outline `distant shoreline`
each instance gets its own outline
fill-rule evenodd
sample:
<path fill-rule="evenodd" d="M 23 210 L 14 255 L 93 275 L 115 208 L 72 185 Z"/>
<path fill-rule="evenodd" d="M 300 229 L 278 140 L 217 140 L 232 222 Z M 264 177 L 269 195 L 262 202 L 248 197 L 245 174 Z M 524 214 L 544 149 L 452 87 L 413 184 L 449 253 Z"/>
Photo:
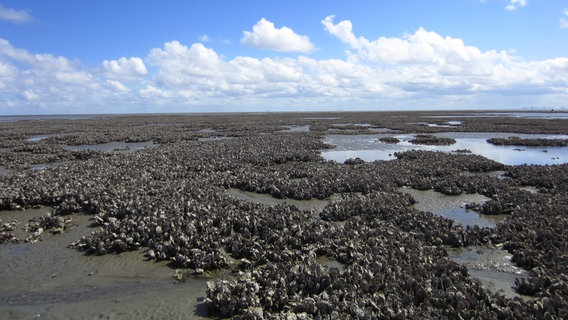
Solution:
<path fill-rule="evenodd" d="M 128 117 L 132 116 L 136 117 L 153 116 L 212 116 L 235 115 L 241 114 L 244 115 L 263 115 L 286 114 L 350 114 L 373 113 L 401 113 L 405 114 L 422 113 L 440 113 L 457 115 L 462 114 L 475 114 L 492 116 L 520 113 L 535 114 L 558 115 L 566 115 L 561 118 L 568 118 L 568 110 L 563 109 L 559 110 L 541 109 L 489 109 L 475 110 L 471 109 L 465 110 L 447 110 L 442 109 L 438 110 L 365 110 L 343 111 L 339 110 L 331 111 L 276 111 L 254 112 L 195 112 L 135 113 L 106 113 L 98 114 L 94 113 L 90 114 L 48 114 L 0 115 L 0 122 L 31 121 L 58 120 L 80 120 L 99 119 L 119 117 Z"/>

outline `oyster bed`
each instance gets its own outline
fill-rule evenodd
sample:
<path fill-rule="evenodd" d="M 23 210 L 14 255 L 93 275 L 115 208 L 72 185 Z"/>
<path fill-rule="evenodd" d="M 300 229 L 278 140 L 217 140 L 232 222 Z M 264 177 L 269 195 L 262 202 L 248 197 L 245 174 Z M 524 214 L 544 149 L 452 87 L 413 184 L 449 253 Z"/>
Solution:
<path fill-rule="evenodd" d="M 5 280 L 0 290 L 0 315 L 4 317 L 89 318 L 97 316 L 199 318 L 208 316 L 262 319 L 358 318 L 539 319 L 568 318 L 568 238 L 568 164 L 508 166 L 474 154 L 412 150 L 395 154 L 394 160 L 367 162 L 357 158 L 341 163 L 323 160 L 320 152 L 333 147 L 322 142 L 325 134 L 362 135 L 384 130 L 422 135 L 432 141 L 431 134 L 445 132 L 449 142 L 452 132 L 508 132 L 522 134 L 568 134 L 568 119 L 540 119 L 475 116 L 463 111 L 457 114 L 447 112 L 172 115 L 120 116 L 86 119 L 58 119 L 0 122 L 0 251 L 4 267 L 0 277 Z M 522 269 L 514 283 L 517 296 L 493 291 L 471 276 L 468 267 L 486 264 L 456 263 L 448 252 L 449 248 L 501 248 L 507 251 L 516 268 Z M 490 199 L 469 207 L 480 215 L 506 215 L 493 227 L 467 226 L 415 207 L 416 200 L 403 187 L 452 195 L 477 194 Z M 88 268 L 72 268 L 73 264 L 91 266 L 100 261 L 131 261 L 105 273 L 107 278 L 88 273 Z M 131 150 L 96 148 L 118 142 L 152 147 Z M 39 270 L 33 259 L 49 260 L 61 274 Z M 20 256 L 41 245 L 52 249 L 30 254 L 28 264 Z M 290 201 L 254 201 L 253 193 Z M 114 272 L 125 274 L 119 285 L 108 279 Z M 45 210 L 39 216 L 29 217 L 33 210 Z M 422 118 L 426 117 L 439 122 L 424 124 Z"/>

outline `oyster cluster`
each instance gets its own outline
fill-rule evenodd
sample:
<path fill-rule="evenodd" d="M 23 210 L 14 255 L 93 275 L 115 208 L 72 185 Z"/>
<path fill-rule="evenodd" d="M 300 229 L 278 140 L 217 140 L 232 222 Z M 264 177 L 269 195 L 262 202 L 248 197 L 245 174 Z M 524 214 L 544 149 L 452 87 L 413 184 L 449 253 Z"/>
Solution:
<path fill-rule="evenodd" d="M 421 151 L 397 152 L 395 160 L 368 162 L 356 158 L 342 164 L 322 159 L 320 151 L 329 147 L 320 138 L 329 131 L 351 134 L 382 127 L 401 131 L 418 129 L 410 124 L 416 121 L 388 114 L 340 114 L 333 117 L 253 115 L 114 117 L 62 123 L 30 122 L 13 132 L 13 124 L 2 122 L 0 164 L 15 170 L 0 177 L 0 210 L 19 210 L 48 205 L 54 213 L 27 224 L 28 232 L 60 231 L 74 214 L 92 214 L 95 231 L 71 244 L 79 251 L 98 255 L 143 249 L 146 260 L 169 260 L 172 267 L 202 275 L 214 270 L 230 270 L 234 276 L 212 279 L 207 285 L 206 303 L 214 315 L 248 319 L 370 318 L 466 318 L 568 318 L 568 242 L 565 231 L 568 226 L 568 165 L 542 166 L 507 166 L 474 154 Z M 445 248 L 481 245 L 499 245 L 510 252 L 516 265 L 529 271 L 529 277 L 516 279 L 517 292 L 535 299 L 510 298 L 491 292 L 469 277 L 468 268 L 451 261 Z M 492 199 L 486 203 L 470 207 L 482 214 L 506 214 L 508 218 L 494 228 L 466 227 L 446 218 L 413 209 L 414 198 L 396 190 L 404 186 L 422 190 L 432 189 L 447 195 L 479 193 Z M 320 213 L 285 203 L 269 206 L 236 198 L 225 191 L 234 188 L 282 199 L 329 201 Z M 153 141 L 155 146 L 129 153 L 110 151 L 68 151 L 67 145 L 106 143 L 115 141 Z M 70 161 L 44 170 L 25 169 L 48 158 Z M 486 122 L 468 118 L 457 130 L 481 130 Z M 16 224 L 9 222 L 0 225 L 0 241 L 9 241 Z M 283 132 L 285 125 L 310 125 L 310 132 Z M 52 136 L 32 143 L 26 137 L 37 133 Z M 502 180 L 488 174 L 498 170 L 505 172 Z M 538 188 L 538 194 L 521 189 L 524 185 Z M 178 271 L 177 278 L 184 279 L 189 273 Z M 419 127 L 430 132 L 444 128 Z M 342 123 L 369 123 L 367 127 Z"/>
<path fill-rule="evenodd" d="M 487 139 L 488 143 L 496 145 L 504 145 L 536 147 L 564 147 L 568 146 L 568 139 L 561 139 L 529 138 L 522 138 L 514 136 L 504 138 L 493 138 Z"/>

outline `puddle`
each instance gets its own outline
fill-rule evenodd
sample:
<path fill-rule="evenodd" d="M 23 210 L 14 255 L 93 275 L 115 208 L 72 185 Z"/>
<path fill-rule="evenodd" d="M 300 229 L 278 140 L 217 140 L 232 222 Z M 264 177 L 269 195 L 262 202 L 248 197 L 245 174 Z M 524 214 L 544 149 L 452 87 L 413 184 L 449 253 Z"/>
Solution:
<path fill-rule="evenodd" d="M 215 141 L 222 140 L 233 139 L 233 137 L 219 136 L 215 136 L 211 137 L 201 137 L 196 140 L 200 142 L 205 141 Z"/>
<path fill-rule="evenodd" d="M 0 220 L 2 224 L 14 221 L 18 221 L 17 228 L 13 231 L 10 232 L 16 237 L 21 240 L 25 239 L 29 234 L 22 229 L 24 225 L 32 219 L 36 219 L 50 212 L 50 208 L 46 207 L 44 207 L 37 209 L 29 209 L 21 211 L 20 210 L 6 211 L 0 211 Z M 2 247 L 0 244 L 0 253 Z"/>
<path fill-rule="evenodd" d="M 506 178 L 505 173 L 505 171 L 497 170 L 498 171 L 478 172 L 472 172 L 466 171 L 462 172 L 463 175 L 470 176 L 490 177 L 495 178 L 499 180 L 503 180 Z"/>
<path fill-rule="evenodd" d="M 157 145 L 152 142 L 111 142 L 103 144 L 87 145 L 82 145 L 70 146 L 72 145 L 65 146 L 65 149 L 71 151 L 81 151 L 85 150 L 100 151 L 108 152 L 127 153 L 134 152 L 142 149 L 154 147 Z"/>
<path fill-rule="evenodd" d="M 57 162 L 43 163 L 32 165 L 31 168 L 33 170 L 42 170 L 59 167 L 60 166 L 64 166 L 68 165 L 74 161 L 59 161 Z"/>
<path fill-rule="evenodd" d="M 319 256 L 316 261 L 321 265 L 326 268 L 328 269 L 335 268 L 342 272 L 346 270 L 346 265 L 343 264 L 334 259 L 330 258 L 326 256 Z"/>
<path fill-rule="evenodd" d="M 487 139 L 494 137 L 507 137 L 515 134 L 503 133 L 439 133 L 435 135 L 442 138 L 455 138 L 456 143 L 448 146 L 414 145 L 409 142 L 415 135 L 408 134 L 396 135 L 328 135 L 324 137 L 323 142 L 329 144 L 335 145 L 336 148 L 322 151 L 321 154 L 324 159 L 331 160 L 341 163 L 350 158 L 358 157 L 368 162 L 379 160 L 391 160 L 395 159 L 394 153 L 412 150 L 422 150 L 450 152 L 460 149 L 468 149 L 474 154 L 480 155 L 501 163 L 508 165 L 533 164 L 542 165 L 562 164 L 568 162 L 568 147 L 524 147 L 520 148 L 516 146 L 498 146 L 487 143 Z M 548 138 L 567 139 L 566 135 L 517 135 L 526 138 Z M 402 141 L 397 144 L 384 143 L 377 140 L 382 137 L 393 137 Z"/>
<path fill-rule="evenodd" d="M 310 125 L 287 125 L 286 124 L 285 129 L 279 131 L 282 132 L 309 132 L 310 130 Z"/>
<path fill-rule="evenodd" d="M 453 121 L 448 121 L 443 124 L 430 123 L 424 122 L 418 122 L 414 124 L 417 124 L 424 125 L 428 127 L 433 127 L 450 128 L 454 128 L 463 124 L 463 122 L 461 121 L 457 121 L 451 120 Z"/>
<path fill-rule="evenodd" d="M 540 192 L 538 188 L 533 186 L 524 186 L 519 188 L 522 190 L 527 191 L 533 194 L 536 194 Z"/>
<path fill-rule="evenodd" d="M 395 130 L 387 128 L 383 128 L 369 127 L 368 130 L 372 132 L 379 133 L 397 132 L 399 130 Z"/>
<path fill-rule="evenodd" d="M 218 130 L 211 128 L 203 128 L 205 129 L 201 129 L 196 132 L 203 133 L 217 133 L 218 131 Z"/>
<path fill-rule="evenodd" d="M 483 286 L 493 292 L 500 292 L 508 297 L 520 297 L 514 290 L 515 278 L 526 276 L 526 272 L 513 264 L 510 260 L 512 256 L 506 251 L 493 247 L 458 248 L 446 247 L 451 259 L 457 263 L 465 265 L 468 269 L 471 277 L 479 280 Z M 466 211 L 464 204 L 473 202 L 481 204 L 490 199 L 482 195 L 476 194 L 464 194 L 457 196 L 447 196 L 432 190 L 421 191 L 406 187 L 398 188 L 398 192 L 410 193 L 418 202 L 413 206 L 418 210 L 431 212 L 454 220 L 463 225 L 477 225 L 481 227 L 492 227 L 505 219 L 505 215 L 493 216 L 481 215 L 473 211 Z"/>
<path fill-rule="evenodd" d="M 451 259 L 457 263 L 465 265 L 469 270 L 471 278 L 477 279 L 481 282 L 483 286 L 493 292 L 500 292 L 509 298 L 520 297 L 527 299 L 531 298 L 517 294 L 514 290 L 515 286 L 515 278 L 527 277 L 527 271 L 515 266 L 511 261 L 512 256 L 507 251 L 492 247 L 474 247 L 472 248 L 446 248 Z"/>
<path fill-rule="evenodd" d="M 343 119 L 340 117 L 305 117 L 301 119 L 308 120 L 336 120 Z"/>
<path fill-rule="evenodd" d="M 335 123 L 337 124 L 332 124 L 332 127 L 356 127 L 367 128 L 372 126 L 371 124 L 365 123 Z"/>
<path fill-rule="evenodd" d="M 205 296 L 207 278 L 189 278 L 186 282 L 180 283 L 173 279 L 174 270 L 166 266 L 167 262 L 146 262 L 141 251 L 126 252 L 118 255 L 86 256 L 75 250 L 67 248 L 68 244 L 96 229 L 86 227 L 91 224 L 91 216 L 81 215 L 73 215 L 72 227 L 60 235 L 42 234 L 43 240 L 34 244 L 22 243 L 11 243 L 0 245 L 0 259 L 2 266 L 0 273 L 0 319 L 26 319 L 39 318 L 43 319 L 110 318 L 152 319 L 158 318 L 200 319 L 207 315 L 201 301 Z M 30 217 L 36 217 L 48 212 L 49 208 L 20 211 L 0 211 L 0 219 L 7 221 L 15 218 L 24 222 L 17 227 L 22 228 Z"/>
<path fill-rule="evenodd" d="M 307 200 L 283 199 L 279 199 L 275 198 L 268 194 L 262 194 L 240 190 L 239 189 L 232 188 L 225 191 L 228 194 L 238 199 L 260 204 L 268 206 L 272 206 L 285 203 L 296 206 L 299 210 L 306 211 L 314 211 L 314 213 L 319 219 L 319 214 L 325 207 L 333 198 L 333 196 L 326 200 L 313 199 Z"/>
<path fill-rule="evenodd" d="M 32 136 L 27 139 L 27 141 L 32 142 L 38 142 L 42 140 L 46 139 L 54 135 L 38 135 L 36 136 Z"/>
<path fill-rule="evenodd" d="M 477 225 L 480 227 L 495 227 L 497 223 L 501 222 L 507 217 L 504 215 L 482 215 L 474 211 L 465 209 L 465 204 L 472 203 L 482 204 L 490 199 L 482 195 L 476 194 L 463 194 L 456 196 L 448 196 L 433 190 L 416 190 L 408 187 L 398 188 L 397 191 L 410 194 L 418 202 L 412 206 L 419 211 L 428 211 L 433 213 L 455 221 L 465 226 L 472 226 Z"/>

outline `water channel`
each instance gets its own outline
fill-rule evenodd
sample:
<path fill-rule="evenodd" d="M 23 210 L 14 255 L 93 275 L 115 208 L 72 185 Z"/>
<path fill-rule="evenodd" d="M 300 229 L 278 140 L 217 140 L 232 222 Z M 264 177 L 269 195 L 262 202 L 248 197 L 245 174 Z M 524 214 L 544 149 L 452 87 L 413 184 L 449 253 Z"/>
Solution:
<path fill-rule="evenodd" d="M 347 159 L 358 157 L 368 162 L 379 160 L 391 160 L 395 159 L 394 153 L 412 150 L 422 150 L 448 152 L 465 149 L 469 150 L 474 154 L 480 155 L 501 163 L 508 165 L 533 164 L 543 165 L 562 164 L 568 162 L 568 147 L 535 147 L 501 146 L 489 144 L 486 139 L 497 137 L 504 137 L 517 136 L 523 138 L 568 139 L 568 135 L 537 135 L 502 133 L 473 133 L 450 132 L 434 134 L 438 137 L 455 139 L 457 143 L 447 146 L 416 145 L 409 142 L 415 136 L 411 134 L 338 135 L 328 135 L 323 138 L 324 143 L 335 145 L 334 149 L 325 150 L 320 153 L 325 160 L 331 160 L 342 163 Z M 383 137 L 394 137 L 401 141 L 396 144 L 384 143 L 377 140 Z"/>

